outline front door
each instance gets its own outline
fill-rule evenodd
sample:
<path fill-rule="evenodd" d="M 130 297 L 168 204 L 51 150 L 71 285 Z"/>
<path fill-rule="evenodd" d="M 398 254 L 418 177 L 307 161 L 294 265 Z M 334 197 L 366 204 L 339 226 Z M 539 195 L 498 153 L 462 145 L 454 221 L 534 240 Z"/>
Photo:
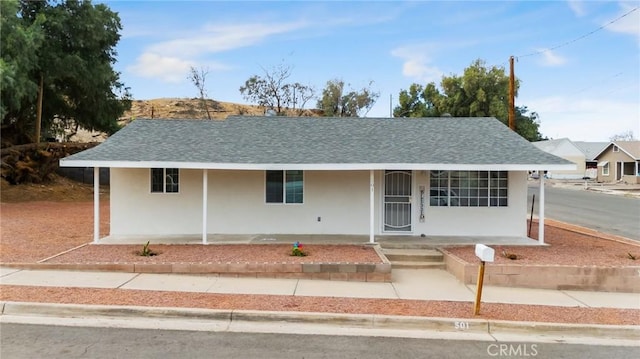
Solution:
<path fill-rule="evenodd" d="M 384 231 L 391 232 L 411 232 L 411 207 L 412 185 L 412 176 L 411 171 L 399 170 L 393 170 L 389 171 L 385 171 L 384 209 Z"/>

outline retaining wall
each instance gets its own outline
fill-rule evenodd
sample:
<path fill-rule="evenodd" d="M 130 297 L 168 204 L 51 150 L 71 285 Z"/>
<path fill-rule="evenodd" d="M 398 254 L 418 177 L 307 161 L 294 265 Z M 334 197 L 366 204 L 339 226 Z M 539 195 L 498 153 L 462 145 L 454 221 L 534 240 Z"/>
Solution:
<path fill-rule="evenodd" d="M 596 291 L 640 293 L 640 266 L 614 266 L 608 267 L 561 265 L 529 265 L 523 264 L 511 265 L 487 263 L 485 267 L 484 285 L 563 290 L 575 290 Z M 476 284 L 479 264 L 472 264 L 466 262 L 443 249 L 445 266 L 448 271 L 465 284 Z"/>

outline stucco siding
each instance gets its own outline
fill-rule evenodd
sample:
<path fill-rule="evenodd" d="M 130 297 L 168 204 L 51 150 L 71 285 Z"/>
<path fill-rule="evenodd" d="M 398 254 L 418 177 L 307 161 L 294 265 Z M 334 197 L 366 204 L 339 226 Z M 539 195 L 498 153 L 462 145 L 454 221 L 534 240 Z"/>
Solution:
<path fill-rule="evenodd" d="M 263 171 L 209 171 L 209 211 L 208 232 L 230 234 L 267 234 L 271 233 L 292 234 L 365 234 L 369 233 L 369 171 L 304 171 L 304 199 L 302 204 L 274 204 L 265 202 L 265 175 Z"/>
<path fill-rule="evenodd" d="M 265 171 L 234 171 L 210 170 L 208 174 L 208 213 L 207 228 L 209 234 L 341 234 L 369 235 L 369 171 L 304 171 L 304 201 L 300 204 L 273 204 L 265 202 Z M 180 193 L 171 194 L 150 193 L 150 175 L 148 169 L 128 169 L 112 168 L 111 173 L 111 236 L 165 235 L 200 235 L 202 230 L 202 170 L 180 170 Z M 508 207 L 429 207 L 429 171 L 413 171 L 412 231 L 400 233 L 404 235 L 483 236 L 526 236 L 526 216 L 527 172 L 510 172 Z M 376 171 L 374 196 L 375 206 L 374 234 L 394 234 L 382 231 L 384 171 Z M 420 222 L 420 185 L 425 187 L 424 221 Z"/>
<path fill-rule="evenodd" d="M 602 170 L 602 166 L 598 166 L 598 173 L 597 182 L 614 182 L 618 180 L 622 179 L 623 174 L 618 164 L 620 162 L 634 162 L 636 161 L 627 154 L 622 151 L 614 152 L 613 150 L 613 146 L 610 146 L 607 150 L 598 157 L 598 162 L 601 163 L 607 161 L 609 164 L 609 175 L 604 175 Z"/>
<path fill-rule="evenodd" d="M 116 236 L 187 234 L 201 234 L 202 202 L 202 172 L 198 170 L 180 170 L 179 193 L 150 193 L 150 169 L 132 169 L 112 168 L 110 175 L 110 195 L 111 235 Z"/>

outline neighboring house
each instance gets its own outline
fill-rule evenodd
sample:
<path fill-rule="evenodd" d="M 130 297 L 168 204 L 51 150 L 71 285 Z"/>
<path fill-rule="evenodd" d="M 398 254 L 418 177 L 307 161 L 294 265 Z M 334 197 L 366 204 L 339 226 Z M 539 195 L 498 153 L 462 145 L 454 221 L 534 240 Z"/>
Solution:
<path fill-rule="evenodd" d="M 575 169 L 550 171 L 546 172 L 547 178 L 562 179 L 581 179 L 586 176 L 586 160 L 584 152 L 573 143 L 573 142 L 566 138 L 560 138 L 562 139 L 557 139 L 534 142 L 532 144 L 541 150 L 559 157 L 563 158 L 576 164 Z"/>
<path fill-rule="evenodd" d="M 598 169 L 597 182 L 621 182 L 633 184 L 640 184 L 640 141 L 615 141 L 610 143 L 596 155 Z"/>
<path fill-rule="evenodd" d="M 592 179 L 597 179 L 597 161 L 596 156 L 610 143 L 606 142 L 595 142 L 573 141 L 574 145 L 578 147 L 585 155 L 585 177 Z"/>
<path fill-rule="evenodd" d="M 373 243 L 375 235 L 450 236 L 526 236 L 527 198 L 527 175 L 529 170 L 572 170 L 573 163 L 539 150 L 494 118 L 384 118 L 238 117 L 220 121 L 192 120 L 136 120 L 96 147 L 62 159 L 61 166 L 78 167 L 110 167 L 110 236 L 114 238 L 145 236 L 201 236 L 204 244 L 213 234 L 319 234 L 368 235 Z M 94 240 L 99 241 L 99 222 L 94 221 Z M 94 211 L 99 212 L 99 198 L 96 192 Z M 542 209 L 540 227 L 545 222 Z M 544 196 L 544 181 L 539 192 Z"/>

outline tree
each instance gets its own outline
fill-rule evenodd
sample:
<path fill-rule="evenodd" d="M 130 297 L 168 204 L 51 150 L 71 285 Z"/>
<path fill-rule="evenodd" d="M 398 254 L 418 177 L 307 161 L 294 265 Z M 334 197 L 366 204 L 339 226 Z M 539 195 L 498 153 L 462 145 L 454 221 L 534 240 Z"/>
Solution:
<path fill-rule="evenodd" d="M 246 81 L 244 86 L 240 87 L 240 92 L 246 100 L 256 103 L 260 106 L 275 110 L 278 115 L 285 115 L 285 109 L 292 105 L 295 107 L 298 104 L 300 111 L 308 100 L 314 97 L 314 90 L 309 86 L 303 85 L 299 83 L 288 83 L 287 81 L 292 72 L 292 67 L 283 63 L 268 70 L 263 68 L 264 76 L 255 75 L 251 77 Z"/>
<path fill-rule="evenodd" d="M 210 71 L 206 68 L 202 68 L 197 69 L 191 65 L 190 72 L 188 78 L 194 85 L 198 90 L 203 108 L 206 112 L 208 120 L 211 120 L 211 117 L 206 100 L 206 90 L 205 85 L 206 77 Z"/>
<path fill-rule="evenodd" d="M 38 68 L 37 59 L 37 52 L 43 41 L 44 34 L 41 28 L 42 24 L 45 20 L 43 15 L 36 16 L 31 23 L 26 25 L 17 15 L 21 6 L 17 0 L 0 1 L 0 11 L 2 15 L 0 23 L 0 55 L 0 84 L 2 88 L 1 95 L 0 116 L 3 126 L 11 124 L 20 125 L 19 132 L 24 132 L 32 124 L 25 121 L 18 123 L 16 120 L 21 109 L 34 110 L 28 106 L 36 104 L 32 100 L 36 98 L 38 90 L 38 85 L 30 75 Z"/>
<path fill-rule="evenodd" d="M 6 41 L 3 27 L 3 61 L 11 63 L 11 59 L 28 58 L 33 60 L 17 70 L 26 90 L 19 100 L 5 101 L 5 94 L 11 95 L 20 89 L 19 82 L 5 81 L 5 73 L 3 68 L 3 101 L 2 124 L 34 133 L 33 125 L 37 100 L 37 89 L 40 85 L 43 92 L 42 127 L 49 130 L 53 129 L 54 122 L 75 129 L 82 128 L 113 133 L 118 129 L 117 120 L 130 105 L 130 93 L 111 66 L 117 61 L 115 47 L 120 37 L 119 32 L 122 28 L 119 17 L 104 4 L 93 5 L 90 1 L 71 0 L 56 2 L 22 0 L 18 8 L 13 8 L 12 12 L 5 12 L 4 0 L 2 17 L 16 24 L 16 34 L 38 28 L 41 33 L 42 41 L 32 41 L 33 46 L 15 46 Z M 4 51 L 5 47 L 9 49 L 10 59 Z"/>
<path fill-rule="evenodd" d="M 399 104 L 394 110 L 394 117 L 417 117 L 440 116 L 447 114 L 456 117 L 479 117 L 492 116 L 506 124 L 508 120 L 509 100 L 509 78 L 502 67 L 488 67 L 483 60 L 476 60 L 465 70 L 462 76 L 451 75 L 443 77 L 440 83 L 440 91 L 432 81 L 424 87 L 418 84 L 412 84 L 408 90 L 401 90 L 399 97 Z M 529 111 L 526 106 L 516 107 L 516 132 L 529 141 L 536 141 L 542 138 L 539 132 L 539 119 L 537 113 Z M 516 78 L 515 85 L 516 97 L 519 86 L 519 82 Z"/>
<path fill-rule="evenodd" d="M 612 142 L 617 141 L 634 141 L 638 140 L 634 137 L 634 135 L 633 131 L 629 130 L 614 135 L 610 137 L 610 141 Z"/>
<path fill-rule="evenodd" d="M 354 117 L 365 116 L 373 106 L 377 100 L 380 94 L 370 89 L 373 82 L 370 82 L 368 87 L 364 87 L 359 91 L 352 90 L 346 93 L 344 80 L 336 79 L 328 81 L 322 92 L 322 96 L 317 103 L 317 108 L 323 112 L 324 116 L 333 117 Z"/>

